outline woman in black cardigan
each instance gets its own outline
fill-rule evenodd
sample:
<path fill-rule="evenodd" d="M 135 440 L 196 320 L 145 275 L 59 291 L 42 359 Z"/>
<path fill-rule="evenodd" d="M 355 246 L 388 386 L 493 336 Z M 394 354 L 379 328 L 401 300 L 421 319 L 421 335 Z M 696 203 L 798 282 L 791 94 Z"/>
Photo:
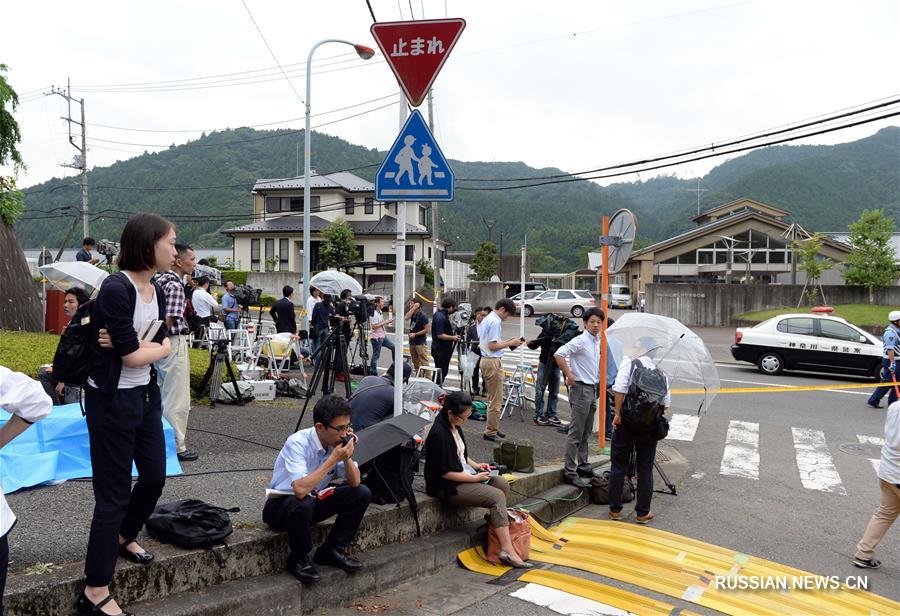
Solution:
<path fill-rule="evenodd" d="M 490 519 L 501 545 L 500 558 L 505 564 L 518 568 L 529 568 L 529 564 L 519 558 L 511 542 L 508 528 L 507 501 L 509 490 L 508 482 L 501 476 L 490 477 L 488 464 L 478 463 L 468 457 L 465 441 L 461 427 L 472 412 L 472 400 L 468 393 L 457 391 L 442 396 L 442 407 L 430 430 L 426 440 L 425 480 L 427 494 L 457 506 L 476 506 L 490 509 Z"/>
<path fill-rule="evenodd" d="M 154 556 L 142 548 L 135 539 L 155 507 L 165 482 L 166 447 L 163 435 L 160 392 L 152 364 L 170 354 L 170 346 L 164 321 L 155 336 L 139 339 L 138 334 L 146 329 L 148 322 L 165 320 L 165 299 L 162 289 L 151 279 L 156 271 L 170 271 L 175 259 L 175 229 L 172 223 L 154 214 L 140 213 L 130 217 L 123 230 L 117 264 L 121 270 L 103 281 L 92 311 L 91 326 L 98 336 L 99 345 L 92 349 L 92 367 L 86 388 L 84 404 L 89 435 L 95 503 L 85 564 L 86 586 L 76 605 L 79 615 L 124 614 L 109 594 L 109 585 L 114 573 L 117 555 L 142 565 L 150 563 Z M 132 488 L 132 462 L 137 467 L 138 479 Z"/>

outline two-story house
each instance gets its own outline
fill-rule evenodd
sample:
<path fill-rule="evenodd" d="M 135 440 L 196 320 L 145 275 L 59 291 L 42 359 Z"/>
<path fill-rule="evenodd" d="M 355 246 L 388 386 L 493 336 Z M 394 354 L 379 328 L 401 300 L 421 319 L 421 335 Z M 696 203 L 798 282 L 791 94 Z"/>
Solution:
<path fill-rule="evenodd" d="M 322 269 L 319 256 L 323 230 L 339 216 L 345 219 L 354 232 L 360 261 L 379 262 L 391 265 L 366 271 L 368 282 L 392 282 L 395 264 L 396 204 L 375 201 L 373 183 L 348 172 L 339 172 L 327 175 L 312 175 L 311 180 L 311 257 L 310 266 L 313 273 Z M 254 271 L 282 271 L 303 272 L 303 235 L 304 177 L 258 181 L 253 188 L 253 223 L 224 230 L 233 240 L 234 262 L 239 269 Z M 434 255 L 430 233 L 427 228 L 428 204 L 410 203 L 406 207 L 406 260 L 410 270 L 420 258 L 443 265 L 444 242 L 438 244 L 439 255 Z"/>

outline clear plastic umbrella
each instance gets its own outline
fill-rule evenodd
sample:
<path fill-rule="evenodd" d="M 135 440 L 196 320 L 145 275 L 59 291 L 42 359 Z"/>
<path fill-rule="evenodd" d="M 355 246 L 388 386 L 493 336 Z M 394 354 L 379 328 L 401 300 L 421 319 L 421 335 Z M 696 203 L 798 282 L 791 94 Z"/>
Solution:
<path fill-rule="evenodd" d="M 691 330 L 675 319 L 654 314 L 630 312 L 622 316 L 608 329 L 608 335 L 621 343 L 622 357 L 636 358 L 645 355 L 652 359 L 669 380 L 669 384 L 672 395 L 672 408 L 700 414 L 708 409 L 720 388 L 718 373 L 711 355 L 702 340 Z"/>
<path fill-rule="evenodd" d="M 55 287 L 64 291 L 76 286 L 83 288 L 87 293 L 93 297 L 99 289 L 102 282 L 109 274 L 105 271 L 87 262 L 58 262 L 42 266 L 39 269 L 50 284 Z"/>
<path fill-rule="evenodd" d="M 323 293 L 338 297 L 343 290 L 348 289 L 355 295 L 359 295 L 363 293 L 361 285 L 351 276 L 345 273 L 335 270 L 328 270 L 318 273 L 310 278 L 310 285 L 318 289 Z"/>

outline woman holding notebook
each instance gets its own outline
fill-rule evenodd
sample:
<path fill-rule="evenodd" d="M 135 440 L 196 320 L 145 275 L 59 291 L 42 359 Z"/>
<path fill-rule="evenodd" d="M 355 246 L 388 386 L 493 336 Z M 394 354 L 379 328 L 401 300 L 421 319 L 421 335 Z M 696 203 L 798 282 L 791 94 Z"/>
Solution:
<path fill-rule="evenodd" d="M 140 213 L 130 217 L 123 230 L 117 264 L 121 271 L 104 279 L 93 309 L 92 320 L 100 342 L 92 351 L 92 371 L 85 390 L 85 410 L 90 442 L 95 504 L 85 565 L 86 586 L 76 605 L 79 614 L 124 614 L 109 593 L 109 585 L 114 573 L 117 555 L 142 565 L 151 562 L 154 557 L 134 541 L 155 507 L 165 482 L 165 447 L 160 394 L 152 364 L 169 355 L 170 347 L 165 324 L 165 298 L 161 288 L 151 280 L 155 272 L 171 270 L 175 257 L 175 228 L 170 222 L 154 214 Z M 137 466 L 138 478 L 132 490 L 131 476 L 132 462 Z"/>

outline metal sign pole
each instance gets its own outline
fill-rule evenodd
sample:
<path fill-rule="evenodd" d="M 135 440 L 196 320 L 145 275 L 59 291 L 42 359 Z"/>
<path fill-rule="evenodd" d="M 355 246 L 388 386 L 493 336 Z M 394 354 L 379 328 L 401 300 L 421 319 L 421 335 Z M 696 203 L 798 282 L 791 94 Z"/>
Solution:
<path fill-rule="evenodd" d="M 525 286 L 525 261 L 527 253 L 527 236 L 526 234 L 521 251 L 520 276 L 520 292 L 519 331 L 520 337 L 524 339 L 525 333 L 524 300 Z M 520 368 L 524 368 L 524 344 L 519 345 L 519 364 Z"/>
<path fill-rule="evenodd" d="M 609 247 L 604 241 L 601 248 L 602 270 L 600 291 L 601 297 L 601 309 L 604 315 L 601 324 L 601 348 L 599 372 L 599 392 L 598 409 L 599 413 L 598 434 L 598 440 L 600 448 L 605 448 L 606 436 L 605 432 L 607 401 L 606 377 L 607 357 L 607 348 L 606 333 L 608 313 L 608 301 Z M 602 237 L 607 238 L 609 231 L 609 216 L 602 216 Z"/>
<path fill-rule="evenodd" d="M 395 325 L 394 382 L 394 416 L 400 416 L 403 411 L 403 381 L 404 347 L 403 342 L 405 318 L 405 274 L 406 216 L 405 203 L 398 201 L 396 205 L 397 231 L 395 251 L 395 280 L 393 301 Z M 403 128 L 407 115 L 407 104 L 402 92 L 400 96 L 399 127 Z"/>

